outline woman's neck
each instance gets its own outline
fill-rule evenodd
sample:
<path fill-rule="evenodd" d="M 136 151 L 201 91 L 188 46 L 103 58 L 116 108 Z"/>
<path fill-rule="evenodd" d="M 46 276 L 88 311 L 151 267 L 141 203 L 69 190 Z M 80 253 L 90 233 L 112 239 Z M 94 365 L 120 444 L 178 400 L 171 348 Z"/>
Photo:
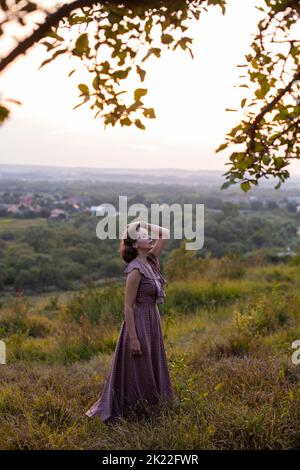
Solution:
<path fill-rule="evenodd" d="M 137 255 L 137 258 L 141 260 L 143 262 L 147 263 L 148 252 L 147 254 L 147 252 L 145 253 L 141 253 Z"/>

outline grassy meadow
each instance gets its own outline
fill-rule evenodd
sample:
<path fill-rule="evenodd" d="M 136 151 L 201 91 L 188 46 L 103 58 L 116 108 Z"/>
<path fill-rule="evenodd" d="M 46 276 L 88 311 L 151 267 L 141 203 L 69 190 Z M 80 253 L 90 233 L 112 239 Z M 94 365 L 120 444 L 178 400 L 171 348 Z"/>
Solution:
<path fill-rule="evenodd" d="M 67 295 L 50 295 L 34 298 L 17 295 L 4 299 L 0 311 L 0 338 L 6 342 L 6 365 L 0 365 L 0 449 L 300 449 L 300 365 L 293 365 L 291 343 L 300 338 L 300 273 L 297 264 L 271 264 L 234 261 L 224 258 L 219 260 L 211 259 L 193 265 L 185 272 L 183 264 L 179 274 L 169 271 L 165 302 L 160 308 L 165 344 L 176 401 L 168 408 L 162 408 L 159 416 L 150 415 L 129 422 L 123 420 L 112 428 L 105 425 L 98 417 L 90 419 L 83 414 L 97 398 L 104 385 L 123 318 L 124 287 L 112 282 L 103 287 L 89 288 Z"/>

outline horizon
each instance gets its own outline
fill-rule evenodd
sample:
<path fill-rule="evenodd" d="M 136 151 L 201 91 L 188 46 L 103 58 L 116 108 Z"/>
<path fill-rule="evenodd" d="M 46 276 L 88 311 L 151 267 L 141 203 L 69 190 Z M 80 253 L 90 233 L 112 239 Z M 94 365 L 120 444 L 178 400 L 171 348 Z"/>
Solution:
<path fill-rule="evenodd" d="M 47 168 L 50 169 L 67 169 L 80 170 L 119 171 L 123 171 L 130 172 L 128 171 L 143 172 L 153 172 L 157 171 L 164 172 L 168 171 L 177 172 L 200 173 L 212 173 L 219 174 L 219 176 L 223 176 L 225 169 L 201 169 L 203 168 L 196 169 L 182 168 L 170 167 L 160 168 L 152 167 L 148 168 L 130 167 L 99 167 L 86 166 L 58 165 L 27 163 L 0 163 L 0 167 L 23 167 L 43 169 Z M 294 178 L 300 177 L 300 172 L 293 171 L 289 178 L 282 184 L 282 188 L 289 181 Z M 275 184 L 275 180 L 273 178 L 272 180 L 264 178 L 260 178 L 260 183 L 263 184 L 264 183 Z"/>
<path fill-rule="evenodd" d="M 215 169 L 205 169 L 201 168 L 197 169 L 182 168 L 170 167 L 160 168 L 152 167 L 148 168 L 130 167 L 102 167 L 98 166 L 98 167 L 87 166 L 75 165 L 77 166 L 69 165 L 55 165 L 47 164 L 25 163 L 0 163 L 0 167 L 5 166 L 10 167 L 8 166 L 17 167 L 30 167 L 53 168 L 65 168 L 80 169 L 103 170 L 122 170 L 126 171 L 130 170 L 143 171 L 151 170 L 149 171 L 165 171 L 172 170 L 170 171 L 197 172 L 217 172 L 221 173 L 225 170 Z"/>

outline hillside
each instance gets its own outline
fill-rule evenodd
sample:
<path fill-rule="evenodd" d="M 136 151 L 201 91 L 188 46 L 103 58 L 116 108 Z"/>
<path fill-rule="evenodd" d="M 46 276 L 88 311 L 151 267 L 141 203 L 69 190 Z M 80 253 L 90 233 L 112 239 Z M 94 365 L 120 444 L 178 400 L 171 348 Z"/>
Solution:
<path fill-rule="evenodd" d="M 295 260 L 287 264 L 269 265 L 259 261 L 243 263 L 223 258 L 219 260 L 199 261 L 191 267 L 189 276 L 182 270 L 174 273 L 171 264 L 165 266 L 169 276 L 165 304 L 159 306 L 171 376 L 177 398 L 172 407 L 161 410 L 160 417 L 150 416 L 131 422 L 123 422 L 112 429 L 107 427 L 97 418 L 90 420 L 83 413 L 94 402 L 104 384 L 123 318 L 124 287 L 111 283 L 101 288 L 85 289 L 67 296 L 61 294 L 36 298 L 19 295 L 5 302 L 0 311 L 0 332 L 7 345 L 7 364 L 1 366 L 0 400 L 0 440 L 2 449 L 245 449 L 297 449 L 300 443 L 300 366 L 292 362 L 292 342 L 300 338 L 300 320 L 299 267 Z"/>

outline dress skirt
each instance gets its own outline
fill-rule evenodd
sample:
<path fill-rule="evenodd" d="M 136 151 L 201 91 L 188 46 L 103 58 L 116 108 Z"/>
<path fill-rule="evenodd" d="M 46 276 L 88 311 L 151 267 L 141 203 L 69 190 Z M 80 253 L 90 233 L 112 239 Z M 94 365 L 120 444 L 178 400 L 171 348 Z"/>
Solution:
<path fill-rule="evenodd" d="M 130 342 L 125 319 L 123 322 L 115 350 L 113 356 L 109 374 L 101 395 L 96 402 L 85 414 L 90 417 L 97 415 L 105 422 L 114 422 L 117 417 L 122 416 L 126 417 L 132 406 L 145 403 L 144 399 L 150 406 L 157 405 L 160 401 L 166 402 L 175 398 L 170 378 L 167 360 L 163 339 L 160 315 L 156 303 L 137 303 L 133 306 L 136 332 L 141 346 L 142 355 L 133 355 L 130 349 Z"/>

